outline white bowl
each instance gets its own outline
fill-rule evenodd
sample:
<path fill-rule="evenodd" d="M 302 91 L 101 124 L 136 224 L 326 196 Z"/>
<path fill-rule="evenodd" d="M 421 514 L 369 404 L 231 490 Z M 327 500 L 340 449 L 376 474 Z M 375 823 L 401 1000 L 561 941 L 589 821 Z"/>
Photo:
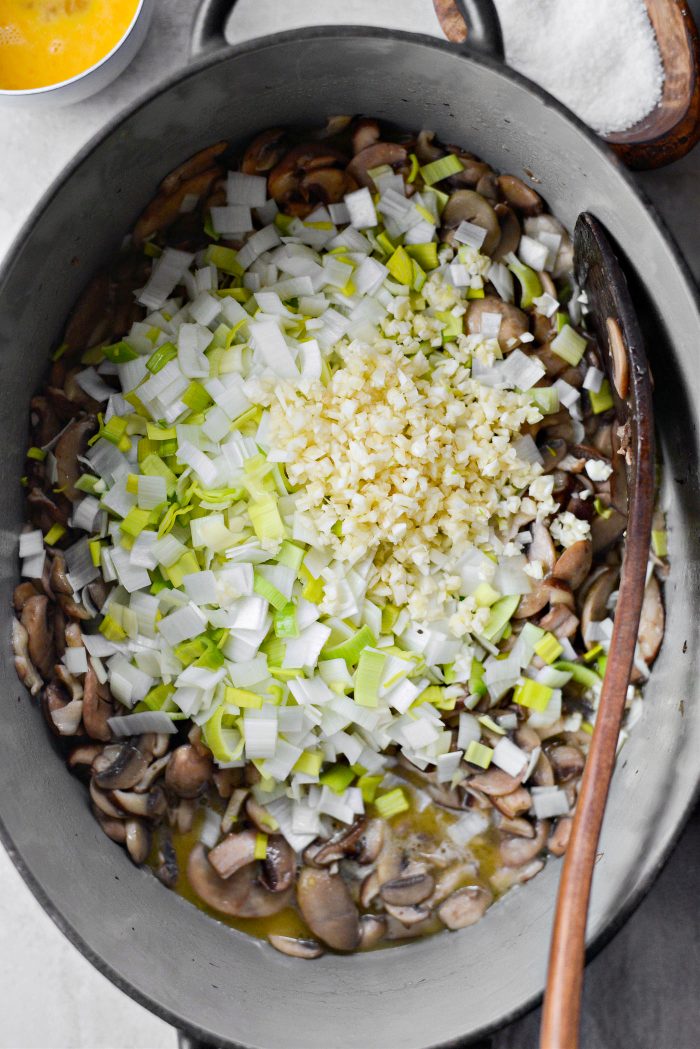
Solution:
<path fill-rule="evenodd" d="M 139 0 L 134 16 L 121 39 L 99 62 L 71 78 L 46 86 L 30 89 L 0 89 L 0 106 L 12 106 L 20 108 L 43 108 L 67 105 L 87 98 L 97 93 L 119 76 L 135 56 L 144 41 L 152 14 L 154 0 Z"/>

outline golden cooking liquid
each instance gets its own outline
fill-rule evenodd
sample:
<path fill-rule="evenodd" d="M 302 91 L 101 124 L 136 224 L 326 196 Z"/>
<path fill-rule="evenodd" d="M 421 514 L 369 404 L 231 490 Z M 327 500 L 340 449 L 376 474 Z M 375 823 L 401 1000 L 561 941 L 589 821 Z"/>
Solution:
<path fill-rule="evenodd" d="M 178 862 L 179 876 L 174 891 L 204 912 L 222 923 L 257 938 L 266 939 L 272 934 L 303 938 L 313 936 L 295 907 L 289 907 L 278 913 L 262 919 L 243 919 L 221 914 L 209 907 L 194 893 L 187 878 L 187 861 L 190 851 L 198 843 L 203 816 L 203 810 L 198 813 L 191 831 L 183 834 L 173 833 L 172 838 Z M 423 844 L 428 852 L 447 837 L 447 829 L 460 815 L 434 805 L 429 805 L 421 811 L 417 803 L 417 795 L 408 784 L 403 788 L 411 803 L 409 810 L 392 818 L 390 823 L 397 844 L 409 846 L 414 855 L 417 843 Z M 491 887 L 495 898 L 498 894 L 489 881 L 498 864 L 498 849 L 495 831 L 487 831 L 470 842 L 468 855 L 477 865 L 477 878 L 467 877 L 465 883 L 474 884 L 475 880 Z M 436 918 L 425 933 L 439 932 L 445 928 Z M 381 941 L 374 950 L 399 945 L 402 940 Z M 155 849 L 150 863 L 155 866 Z"/>
<path fill-rule="evenodd" d="M 123 38 L 133 19 L 138 6 L 138 0 L 0 0 L 0 89 L 15 90 L 38 88 L 65 81 L 91 68 L 107 55 Z"/>

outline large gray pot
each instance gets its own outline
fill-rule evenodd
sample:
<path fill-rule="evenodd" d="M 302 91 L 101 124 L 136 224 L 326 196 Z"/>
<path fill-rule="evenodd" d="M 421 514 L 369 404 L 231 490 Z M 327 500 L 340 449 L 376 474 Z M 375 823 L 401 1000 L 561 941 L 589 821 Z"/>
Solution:
<path fill-rule="evenodd" d="M 498 168 L 537 178 L 537 188 L 570 228 L 581 209 L 593 212 L 615 237 L 632 278 L 656 379 L 656 402 L 670 523 L 671 576 L 667 588 L 667 638 L 647 690 L 644 717 L 623 750 L 612 788 L 592 897 L 588 937 L 597 942 L 626 915 L 652 880 L 670 849 L 695 795 L 700 737 L 698 563 L 698 382 L 700 323 L 696 298 L 678 252 L 615 158 L 566 110 L 494 61 L 457 51 L 432 39 L 373 30 L 335 28 L 293 33 L 203 59 L 120 121 L 87 149 L 48 195 L 17 242 L 0 282 L 0 341 L 4 362 L 0 407 L 3 433 L 1 529 L 2 607 L 5 620 L 0 747 L 0 811 L 3 841 L 36 896 L 66 934 L 116 984 L 167 1020 L 212 1043 L 270 1049 L 416 1049 L 459 1042 L 507 1019 L 535 1000 L 542 991 L 559 864 L 493 906 L 478 926 L 383 952 L 306 963 L 293 960 L 208 918 L 131 864 L 124 851 L 107 840 L 89 812 L 84 786 L 67 773 L 34 704 L 18 684 L 8 653 L 11 591 L 17 576 L 17 535 L 24 516 L 20 486 L 29 397 L 42 379 L 49 354 L 74 299 L 93 270 L 113 252 L 163 175 L 191 153 L 222 137 L 241 142 L 267 125 L 322 121 L 328 114 L 362 112 L 388 119 L 408 128 L 432 127 L 444 140 L 463 144 Z"/>

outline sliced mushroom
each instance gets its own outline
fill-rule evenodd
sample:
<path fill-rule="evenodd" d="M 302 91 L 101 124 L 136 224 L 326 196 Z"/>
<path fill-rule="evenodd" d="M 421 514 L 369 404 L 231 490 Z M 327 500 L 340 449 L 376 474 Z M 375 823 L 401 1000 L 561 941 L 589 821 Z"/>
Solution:
<path fill-rule="evenodd" d="M 540 859 L 535 859 L 521 867 L 512 868 L 508 867 L 503 867 L 495 871 L 490 880 L 493 887 L 500 893 L 504 893 L 514 886 L 530 880 L 538 874 L 544 868 L 544 861 Z"/>
<path fill-rule="evenodd" d="M 331 948 L 342 951 L 351 951 L 356 949 L 360 941 L 360 933 L 358 912 L 347 885 L 340 875 L 304 866 L 301 871 L 297 885 L 297 899 L 303 916 L 311 931 L 321 940 Z"/>
<path fill-rule="evenodd" d="M 324 949 L 317 941 L 310 939 L 306 939 L 296 938 L 278 934 L 268 934 L 268 942 L 278 951 L 283 954 L 296 958 L 309 960 L 317 958 L 324 954 Z"/>
<path fill-rule="evenodd" d="M 516 837 L 533 838 L 535 834 L 535 830 L 533 824 L 527 819 L 523 817 L 516 817 L 510 818 L 497 813 L 496 825 L 501 832 Z"/>
<path fill-rule="evenodd" d="M 566 549 L 557 560 L 552 573 L 554 577 L 568 584 L 572 590 L 576 590 L 588 575 L 592 564 L 592 544 L 590 540 L 584 539 L 576 542 Z"/>
<path fill-rule="evenodd" d="M 466 883 L 472 881 L 477 873 L 477 866 L 475 862 L 467 860 L 461 860 L 452 864 L 438 874 L 435 880 L 435 886 L 432 894 L 428 902 L 428 906 L 433 908 Z"/>
<path fill-rule="evenodd" d="M 28 645 L 29 636 L 25 628 L 19 620 L 13 618 L 12 625 L 12 641 L 15 669 L 20 680 L 29 690 L 32 695 L 37 695 L 43 687 L 43 680 L 29 658 Z"/>
<path fill-rule="evenodd" d="M 438 906 L 437 915 L 445 926 L 451 930 L 455 930 L 467 927 L 479 921 L 494 898 L 489 890 L 479 885 L 472 885 L 458 889 Z"/>
<path fill-rule="evenodd" d="M 514 614 L 514 619 L 529 619 L 536 615 L 545 608 L 549 601 L 549 586 L 547 581 L 543 581 L 522 597 Z"/>
<path fill-rule="evenodd" d="M 449 153 L 457 157 L 462 165 L 462 169 L 447 178 L 444 183 L 448 188 L 458 189 L 463 187 L 475 188 L 481 179 L 491 172 L 489 165 L 472 154 L 456 146 L 448 146 Z"/>
<path fill-rule="evenodd" d="M 652 573 L 646 586 L 642 605 L 638 635 L 639 650 L 647 666 L 651 666 L 656 658 L 663 638 L 665 621 L 665 614 L 659 585 L 656 578 Z"/>
<path fill-rule="evenodd" d="M 287 152 L 268 175 L 268 190 L 270 195 L 287 214 L 305 217 L 319 203 L 336 202 L 356 184 L 344 168 L 345 156 L 323 142 L 309 142 L 295 147 Z"/>
<path fill-rule="evenodd" d="M 83 710 L 83 700 L 68 700 L 63 691 L 57 683 L 51 683 L 46 688 L 44 695 L 44 709 L 56 734 L 63 736 L 74 736 L 79 732 Z"/>
<path fill-rule="evenodd" d="M 385 904 L 402 907 L 415 905 L 423 902 L 433 893 L 435 882 L 433 876 L 426 872 L 415 874 L 398 878 L 383 884 L 380 889 L 380 895 Z"/>
<path fill-rule="evenodd" d="M 606 517 L 598 515 L 593 519 L 591 526 L 591 533 L 594 555 L 600 554 L 607 550 L 623 536 L 627 526 L 627 517 L 613 507 L 608 507 L 609 513 Z"/>
<path fill-rule="evenodd" d="M 485 230 L 486 235 L 481 248 L 482 252 L 489 255 L 495 250 L 501 237 L 501 230 L 498 217 L 492 205 L 476 191 L 469 189 L 460 189 L 451 194 L 442 214 L 442 223 L 440 235 L 442 240 L 452 243 L 454 231 L 458 228 L 462 221 L 467 221 Z"/>
<path fill-rule="evenodd" d="M 270 893 L 259 883 L 257 867 L 252 864 L 242 868 L 228 879 L 223 879 L 218 876 L 209 862 L 202 844 L 198 843 L 192 850 L 188 859 L 187 874 L 190 885 L 196 894 L 206 903 L 215 910 L 235 917 L 258 918 L 267 917 L 284 909 L 290 902 L 292 893 L 291 889 L 284 893 Z"/>
<path fill-rule="evenodd" d="M 88 744 L 82 743 L 74 747 L 67 759 L 67 764 L 70 769 L 78 769 L 82 767 L 91 767 L 102 751 L 102 746 L 98 743 L 92 743 Z"/>
<path fill-rule="evenodd" d="M 533 774 L 533 782 L 538 786 L 555 786 L 555 780 L 552 765 L 547 756 L 544 752 L 540 752 Z"/>
<path fill-rule="evenodd" d="M 490 797 L 499 797 L 507 795 L 518 789 L 521 782 L 498 768 L 492 767 L 485 772 L 471 777 L 468 782 L 469 786 L 475 788 Z"/>
<path fill-rule="evenodd" d="M 124 811 L 133 815 L 152 820 L 158 819 L 166 811 L 166 800 L 165 795 L 161 788 L 157 786 L 147 794 L 139 794 L 135 792 L 117 789 L 110 792 L 110 796 Z"/>
<path fill-rule="evenodd" d="M 230 834 L 210 850 L 208 857 L 209 862 L 219 877 L 226 879 L 243 867 L 254 862 L 256 858 L 255 854 L 257 837 L 257 832 L 253 830 L 245 830 L 236 834 Z"/>
<path fill-rule="evenodd" d="M 190 744 L 184 744 L 173 751 L 165 773 L 165 783 L 167 788 L 180 797 L 189 799 L 197 797 L 204 791 L 211 780 L 213 769 L 211 755 L 202 755 Z"/>
<path fill-rule="evenodd" d="M 199 802 L 195 799 L 180 799 L 177 805 L 173 808 L 168 808 L 167 812 L 167 816 L 170 826 L 180 834 L 188 834 L 192 829 Z"/>
<path fill-rule="evenodd" d="M 565 638 L 569 639 L 575 636 L 579 625 L 579 618 L 564 604 L 556 604 L 548 613 L 539 620 L 540 628 L 552 633 L 561 640 Z"/>
<path fill-rule="evenodd" d="M 127 742 L 120 745 L 107 769 L 95 773 L 95 783 L 100 789 L 107 790 L 119 789 L 124 790 L 134 787 L 139 781 L 148 765 L 144 756 L 135 746 Z"/>
<path fill-rule="evenodd" d="M 137 793 L 145 793 L 149 791 L 155 782 L 165 769 L 170 759 L 170 753 L 152 761 L 134 788 Z"/>
<path fill-rule="evenodd" d="M 77 351 L 85 350 L 94 344 L 96 331 L 103 321 L 109 290 L 109 279 L 107 273 L 101 271 L 90 282 L 81 294 L 72 311 L 64 333 L 63 341 L 67 344 L 70 350 Z"/>
<path fill-rule="evenodd" d="M 379 125 L 376 120 L 369 118 L 361 118 L 355 123 L 352 134 L 352 141 L 353 153 L 357 154 L 361 152 L 365 149 L 375 144 L 379 141 L 381 133 Z"/>
<path fill-rule="evenodd" d="M 270 171 L 281 161 L 286 148 L 285 143 L 286 131 L 281 128 L 268 129 L 257 136 L 246 149 L 242 162 L 241 168 L 244 173 L 257 175 L 266 174 Z"/>
<path fill-rule="evenodd" d="M 509 818 L 514 818 L 523 813 L 529 811 L 531 804 L 531 797 L 529 791 L 521 785 L 518 789 L 507 794 L 493 797 L 493 804 L 502 814 Z"/>
<path fill-rule="evenodd" d="M 86 452 L 88 440 L 97 432 L 97 421 L 94 416 L 88 415 L 73 422 L 63 431 L 54 448 L 54 454 L 56 459 L 57 485 L 71 502 L 83 496 L 75 487 L 75 484 L 83 471 L 79 460 Z"/>
<path fill-rule="evenodd" d="M 90 780 L 89 788 L 90 796 L 95 808 L 103 814 L 115 820 L 122 820 L 126 819 L 125 812 L 114 803 L 107 794 L 100 790 L 95 784 L 94 777 Z"/>
<path fill-rule="evenodd" d="M 500 232 L 500 237 L 492 254 L 493 260 L 502 261 L 506 255 L 517 252 L 521 237 L 521 230 L 519 222 L 514 212 L 509 206 L 502 204 L 497 204 L 494 209 L 499 222 Z"/>
<path fill-rule="evenodd" d="M 269 833 L 277 831 L 279 827 L 277 820 L 270 814 L 266 808 L 262 805 L 250 794 L 245 801 L 246 814 L 259 830 L 264 833 Z"/>
<path fill-rule="evenodd" d="M 615 568 L 605 568 L 596 575 L 587 587 L 585 591 L 581 613 L 581 631 L 584 641 L 588 636 L 591 624 L 606 618 L 608 614 L 607 603 L 617 584 L 618 572 Z"/>
<path fill-rule="evenodd" d="M 503 353 L 507 354 L 514 349 L 514 341 L 518 341 L 528 330 L 528 319 L 525 313 L 515 306 L 504 302 L 493 296 L 487 296 L 482 299 L 473 300 L 469 305 L 466 316 L 467 330 L 469 334 L 480 334 L 483 314 L 500 314 L 501 321 L 498 333 L 498 343 Z"/>
<path fill-rule="evenodd" d="M 54 638 L 53 610 L 46 595 L 37 595 L 26 600 L 21 613 L 21 622 L 27 633 L 27 650 L 32 664 L 45 680 L 50 677 L 56 658 Z"/>
<path fill-rule="evenodd" d="M 66 667 L 61 664 L 57 664 L 54 668 L 54 675 L 66 689 L 73 700 L 81 700 L 83 697 L 83 688 L 79 680 L 67 671 Z"/>
<path fill-rule="evenodd" d="M 407 905 L 398 905 L 387 903 L 383 904 L 387 913 L 404 927 L 409 928 L 416 926 L 424 922 L 429 918 L 431 913 L 428 907 L 423 904 Z"/>
<path fill-rule="evenodd" d="M 91 665 L 83 681 L 84 697 L 84 709 L 83 718 L 86 732 L 91 738 L 106 741 L 111 739 L 111 731 L 107 720 L 115 714 L 108 686 L 99 682 Z"/>
<path fill-rule="evenodd" d="M 162 180 L 160 188 L 165 194 L 172 194 L 180 185 L 193 177 L 211 169 L 216 160 L 228 149 L 228 141 L 222 140 L 198 152 L 190 157 L 171 172 Z"/>
<path fill-rule="evenodd" d="M 508 867 L 519 867 L 523 866 L 535 858 L 543 850 L 549 830 L 549 821 L 543 820 L 535 823 L 535 834 L 533 838 L 516 837 L 510 836 L 503 839 L 499 845 L 500 856 L 504 864 Z"/>
<path fill-rule="evenodd" d="M 326 866 L 345 858 L 352 858 L 363 864 L 372 863 L 378 856 L 383 843 L 384 825 L 381 820 L 368 820 L 363 818 L 358 820 L 348 829 L 344 828 L 314 852 L 313 865 L 319 867 Z"/>
<path fill-rule="evenodd" d="M 422 166 L 438 159 L 444 155 L 444 150 L 435 144 L 435 132 L 430 130 L 422 130 L 418 135 L 416 141 L 415 153 Z"/>
<path fill-rule="evenodd" d="M 540 196 L 530 187 L 525 184 L 522 180 L 511 174 L 498 175 L 499 187 L 507 203 L 518 212 L 525 216 L 533 216 L 539 214 L 543 211 L 543 202 Z"/>
<path fill-rule="evenodd" d="M 199 200 L 209 191 L 212 185 L 222 175 L 222 169 L 217 165 L 181 181 L 169 192 L 160 191 L 147 206 L 139 218 L 133 230 L 132 240 L 135 247 L 141 247 L 146 240 L 156 234 L 163 233 L 180 218 L 182 204 L 186 197 L 195 197 Z"/>
<path fill-rule="evenodd" d="M 369 174 L 370 170 L 386 165 L 397 171 L 408 168 L 408 154 L 406 148 L 396 143 L 382 142 L 376 142 L 355 155 L 347 167 L 347 171 L 360 186 L 366 186 L 374 190 L 374 184 Z"/>
<path fill-rule="evenodd" d="M 562 744 L 548 747 L 547 754 L 557 782 L 564 783 L 581 775 L 585 762 L 585 758 L 579 749 L 572 745 Z"/>
<path fill-rule="evenodd" d="M 548 840 L 547 845 L 549 852 L 556 856 L 560 856 L 564 854 L 567 848 L 570 839 L 573 822 L 572 817 L 565 817 L 557 820 L 556 825 L 552 831 Z"/>
<path fill-rule="evenodd" d="M 556 559 L 555 547 L 548 528 L 543 522 L 536 520 L 531 526 L 532 541 L 528 548 L 528 560 L 532 562 L 537 561 L 541 563 L 546 573 L 552 572 Z"/>
<path fill-rule="evenodd" d="M 260 881 L 263 886 L 271 892 L 276 893 L 286 892 L 294 883 L 296 875 L 296 854 L 284 837 L 278 834 L 268 836 L 266 856 L 261 862 Z"/>
<path fill-rule="evenodd" d="M 463 810 L 466 804 L 464 792 L 457 788 L 451 788 L 443 784 L 429 783 L 426 788 L 427 792 L 435 803 L 445 808 L 457 810 Z"/>
<path fill-rule="evenodd" d="M 376 945 L 382 938 L 385 934 L 387 929 L 387 923 L 385 918 L 379 915 L 369 914 L 363 914 L 359 919 L 360 937 L 359 950 L 367 950 Z"/>
<path fill-rule="evenodd" d="M 170 832 L 161 827 L 159 834 L 157 865 L 154 869 L 155 876 L 170 889 L 175 887 L 179 877 L 179 867 Z"/>
<path fill-rule="evenodd" d="M 130 819 L 125 822 L 125 828 L 126 846 L 130 856 L 134 863 L 138 865 L 143 864 L 146 860 L 149 854 L 151 837 L 148 829 L 142 821 L 137 819 Z"/>
<path fill-rule="evenodd" d="M 20 613 L 27 601 L 31 598 L 36 596 L 39 592 L 34 584 L 28 581 L 18 584 L 13 591 L 13 606 L 16 612 Z"/>
<path fill-rule="evenodd" d="M 118 844 L 123 845 L 126 843 L 126 825 L 124 821 L 120 819 L 111 818 L 96 806 L 92 805 L 92 810 L 94 817 L 106 835 L 113 841 Z"/>

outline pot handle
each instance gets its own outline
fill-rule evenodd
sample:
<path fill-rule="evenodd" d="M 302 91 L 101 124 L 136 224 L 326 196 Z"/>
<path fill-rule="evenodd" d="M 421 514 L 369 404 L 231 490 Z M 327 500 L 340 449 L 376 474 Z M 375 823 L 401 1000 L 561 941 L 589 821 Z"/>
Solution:
<path fill-rule="evenodd" d="M 460 45 L 464 45 L 470 50 L 502 60 L 504 55 L 502 35 L 493 0 L 433 0 L 436 13 L 447 40 Z M 190 53 L 193 58 L 207 53 L 226 48 L 225 26 L 236 0 L 202 0 L 195 14 L 191 36 Z"/>

